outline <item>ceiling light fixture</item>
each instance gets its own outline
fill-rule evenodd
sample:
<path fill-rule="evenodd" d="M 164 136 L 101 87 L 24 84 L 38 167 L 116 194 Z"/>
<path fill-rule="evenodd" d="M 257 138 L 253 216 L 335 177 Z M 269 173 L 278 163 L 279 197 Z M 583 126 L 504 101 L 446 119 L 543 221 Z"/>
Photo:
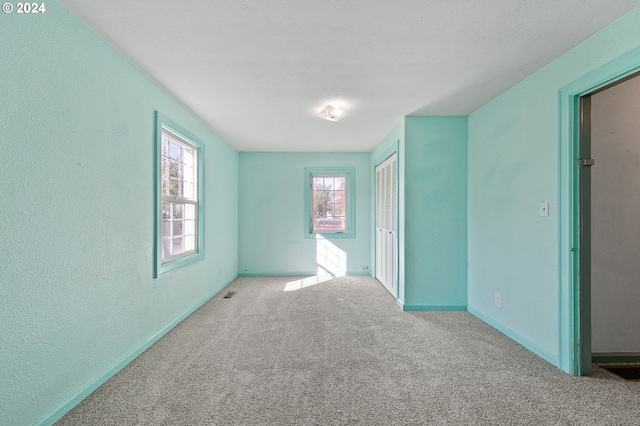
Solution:
<path fill-rule="evenodd" d="M 320 117 L 330 121 L 338 121 L 343 113 L 343 111 L 338 108 L 334 107 L 330 105 L 328 105 L 322 110 L 318 113 Z"/>

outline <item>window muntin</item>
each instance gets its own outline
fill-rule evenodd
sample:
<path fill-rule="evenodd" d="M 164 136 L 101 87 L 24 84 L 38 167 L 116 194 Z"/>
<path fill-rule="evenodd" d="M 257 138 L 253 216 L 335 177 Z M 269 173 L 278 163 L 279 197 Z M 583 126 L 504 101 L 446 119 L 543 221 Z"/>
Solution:
<path fill-rule="evenodd" d="M 311 179 L 312 183 L 311 188 L 311 203 L 312 213 L 311 232 L 316 233 L 341 233 L 348 232 L 347 198 L 348 178 L 347 174 L 312 174 Z"/>
<path fill-rule="evenodd" d="M 162 205 L 162 262 L 165 263 L 179 257 L 195 253 L 197 245 L 197 206 L 198 202 L 197 191 L 197 149 L 182 138 L 163 127 L 161 139 L 162 149 L 161 159 Z"/>

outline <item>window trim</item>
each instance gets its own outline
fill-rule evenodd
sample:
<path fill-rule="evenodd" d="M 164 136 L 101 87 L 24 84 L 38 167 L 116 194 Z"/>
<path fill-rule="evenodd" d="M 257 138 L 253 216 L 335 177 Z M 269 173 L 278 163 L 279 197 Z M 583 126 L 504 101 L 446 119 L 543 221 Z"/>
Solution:
<path fill-rule="evenodd" d="M 306 239 L 316 239 L 319 235 L 327 239 L 351 239 L 355 238 L 355 167 L 306 167 L 304 181 L 304 235 Z M 334 175 L 347 175 L 347 181 L 346 208 L 347 232 L 314 232 L 312 228 L 312 192 L 311 188 L 312 182 L 312 176 L 317 174 Z"/>
<path fill-rule="evenodd" d="M 166 273 L 186 266 L 204 258 L 204 157 L 204 144 L 199 138 L 169 118 L 156 111 L 155 116 L 154 190 L 155 197 L 154 208 L 154 279 Z M 195 149 L 197 153 L 197 159 L 196 163 L 197 171 L 196 192 L 197 196 L 196 205 L 196 252 L 172 258 L 163 262 L 162 257 L 162 207 L 163 203 L 162 190 L 162 136 L 163 130 L 170 132 Z"/>

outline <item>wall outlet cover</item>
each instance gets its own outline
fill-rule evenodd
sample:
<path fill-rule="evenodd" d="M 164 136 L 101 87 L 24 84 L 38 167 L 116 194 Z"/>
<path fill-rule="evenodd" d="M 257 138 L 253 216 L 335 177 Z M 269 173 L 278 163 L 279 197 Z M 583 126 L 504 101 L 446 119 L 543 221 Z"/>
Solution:
<path fill-rule="evenodd" d="M 549 215 L 549 203 L 547 202 L 541 202 L 540 205 L 540 216 L 543 217 L 548 217 Z"/>

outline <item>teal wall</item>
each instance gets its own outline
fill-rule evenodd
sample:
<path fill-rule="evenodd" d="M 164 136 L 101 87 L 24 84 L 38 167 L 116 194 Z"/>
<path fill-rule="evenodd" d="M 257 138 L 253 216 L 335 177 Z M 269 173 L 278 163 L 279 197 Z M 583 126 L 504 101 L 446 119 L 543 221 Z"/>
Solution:
<path fill-rule="evenodd" d="M 566 265 L 562 270 L 560 260 L 568 256 L 569 246 L 559 252 L 559 241 L 570 226 L 566 212 L 560 211 L 561 202 L 566 205 L 567 181 L 560 172 L 568 167 L 560 162 L 560 152 L 568 152 L 568 147 L 559 145 L 559 134 L 565 132 L 569 122 L 559 111 L 559 95 L 560 89 L 640 46 L 640 9 L 632 11 L 469 116 L 468 221 L 468 299 L 469 311 L 495 326 L 544 358 L 570 372 L 571 337 L 566 334 L 567 322 L 571 320 L 570 305 L 562 305 L 563 295 L 569 294 Z M 539 217 L 539 204 L 544 201 L 550 202 L 550 217 Z M 502 310 L 494 306 L 494 293 L 502 294 Z"/>
<path fill-rule="evenodd" d="M 467 117 L 405 117 L 404 211 L 405 233 L 405 293 L 404 306 L 405 310 L 426 309 L 466 309 L 467 298 Z"/>
<path fill-rule="evenodd" d="M 305 190 L 304 185 L 305 167 L 354 167 L 356 176 L 355 189 L 355 239 L 327 239 L 346 255 L 348 274 L 369 274 L 370 261 L 369 257 L 371 221 L 369 153 L 276 153 L 240 152 L 239 157 L 239 253 L 241 274 L 301 274 L 318 273 L 317 240 L 305 238 L 304 217 Z"/>
<path fill-rule="evenodd" d="M 405 310 L 465 309 L 467 297 L 466 281 L 467 277 L 467 117 L 406 117 L 385 137 L 371 153 L 371 169 L 397 146 L 399 161 L 399 232 L 398 255 L 399 260 L 398 301 Z M 373 265 L 375 260 L 375 246 L 372 235 L 371 259 Z M 375 186 L 372 181 L 372 208 L 375 208 Z"/>
<path fill-rule="evenodd" d="M 187 313 L 237 276 L 237 175 L 238 154 L 190 112 L 59 5 L 48 1 L 46 14 L 34 15 L 3 14 L 0 34 L 0 236 L 0 424 L 21 425 L 53 421 Z M 154 114 L 157 109 L 195 134 L 205 143 L 206 259 L 153 280 Z"/>

